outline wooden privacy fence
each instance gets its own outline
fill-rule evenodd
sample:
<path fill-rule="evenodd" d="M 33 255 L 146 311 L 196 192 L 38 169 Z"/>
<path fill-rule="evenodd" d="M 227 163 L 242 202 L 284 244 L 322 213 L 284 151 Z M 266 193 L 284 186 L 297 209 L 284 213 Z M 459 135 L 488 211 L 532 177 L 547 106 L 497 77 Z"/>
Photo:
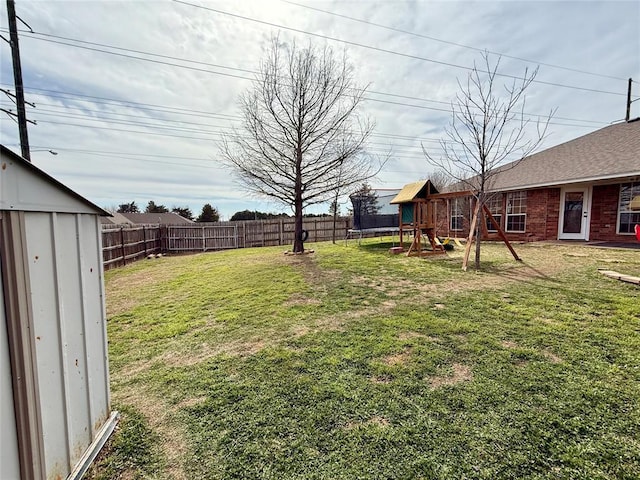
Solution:
<path fill-rule="evenodd" d="M 162 231 L 166 229 L 166 251 L 170 252 L 191 251 L 200 251 L 230 249 L 238 248 L 238 229 L 237 225 L 221 225 L 201 224 L 203 225 L 170 226 L 162 227 Z"/>
<path fill-rule="evenodd" d="M 105 269 L 114 268 L 145 257 L 151 254 L 179 252 L 181 253 L 267 246 L 292 245 L 294 237 L 294 219 L 282 219 L 224 222 L 184 225 L 155 225 L 114 227 L 105 225 L 102 232 L 103 248 L 103 260 Z M 333 218 L 304 218 L 303 229 L 308 231 L 308 242 L 332 240 Z M 336 239 L 344 239 L 351 225 L 351 218 L 339 218 L 336 223 Z"/>
<path fill-rule="evenodd" d="M 103 263 L 105 269 L 114 268 L 145 257 L 150 254 L 155 254 L 161 252 L 161 233 L 159 225 L 153 226 L 133 226 L 121 227 L 103 226 L 102 235 L 102 241 Z"/>

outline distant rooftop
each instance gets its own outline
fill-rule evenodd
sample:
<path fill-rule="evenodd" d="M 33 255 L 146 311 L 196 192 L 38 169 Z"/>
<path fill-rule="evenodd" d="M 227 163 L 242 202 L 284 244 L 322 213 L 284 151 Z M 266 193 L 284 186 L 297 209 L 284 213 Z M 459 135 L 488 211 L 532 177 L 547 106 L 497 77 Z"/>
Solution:
<path fill-rule="evenodd" d="M 111 223 L 119 225 L 122 224 L 130 224 L 147 225 L 151 224 L 172 225 L 193 224 L 194 222 L 179 215 L 172 212 L 166 213 L 114 213 L 112 217 L 106 217 Z"/>

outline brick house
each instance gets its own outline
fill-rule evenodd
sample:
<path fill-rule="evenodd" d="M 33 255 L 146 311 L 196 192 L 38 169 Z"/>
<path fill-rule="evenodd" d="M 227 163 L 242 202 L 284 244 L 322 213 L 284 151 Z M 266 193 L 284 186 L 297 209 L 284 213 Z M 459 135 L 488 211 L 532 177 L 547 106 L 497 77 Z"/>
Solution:
<path fill-rule="evenodd" d="M 640 223 L 640 118 L 628 122 L 615 124 L 527 157 L 512 167 L 505 165 L 493 178 L 487 206 L 511 241 L 566 240 L 635 242 L 634 226 Z M 469 198 L 453 198 L 437 203 L 438 234 L 461 237 L 468 235 L 471 203 Z M 491 223 L 487 220 L 481 224 L 485 240 L 497 238 Z"/>

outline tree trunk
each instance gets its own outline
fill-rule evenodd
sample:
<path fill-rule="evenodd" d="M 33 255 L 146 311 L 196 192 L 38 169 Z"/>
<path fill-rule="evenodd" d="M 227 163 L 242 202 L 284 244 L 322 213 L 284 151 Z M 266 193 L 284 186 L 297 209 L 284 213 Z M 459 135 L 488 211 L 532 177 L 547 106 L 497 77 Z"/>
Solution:
<path fill-rule="evenodd" d="M 295 218 L 293 252 L 296 253 L 304 253 L 303 230 L 303 217 L 302 194 L 302 175 L 301 171 L 302 165 L 302 152 L 300 146 L 300 129 L 298 132 L 298 146 L 296 149 L 296 172 L 295 191 L 294 212 Z"/>
<path fill-rule="evenodd" d="M 476 238 L 475 253 L 474 266 L 476 270 L 480 270 L 481 246 L 481 236 L 482 232 L 481 223 L 486 221 L 482 207 L 484 205 L 485 199 L 483 186 L 478 194 L 477 203 L 478 201 L 477 215 L 478 213 L 476 228 Z"/>
<path fill-rule="evenodd" d="M 475 253 L 475 257 L 474 266 L 476 270 L 480 269 L 481 242 L 481 221 L 485 221 L 484 216 L 482 211 L 480 211 L 478 221 L 476 228 L 476 238 Z"/>
<path fill-rule="evenodd" d="M 337 224 L 338 208 L 338 193 L 336 193 L 336 195 L 334 199 L 333 208 L 333 218 L 332 239 L 332 243 L 335 244 L 336 242 L 336 228 Z"/>
<path fill-rule="evenodd" d="M 295 204 L 295 213 L 294 234 L 293 253 L 304 253 L 303 232 L 303 221 L 302 200 L 297 196 Z"/>

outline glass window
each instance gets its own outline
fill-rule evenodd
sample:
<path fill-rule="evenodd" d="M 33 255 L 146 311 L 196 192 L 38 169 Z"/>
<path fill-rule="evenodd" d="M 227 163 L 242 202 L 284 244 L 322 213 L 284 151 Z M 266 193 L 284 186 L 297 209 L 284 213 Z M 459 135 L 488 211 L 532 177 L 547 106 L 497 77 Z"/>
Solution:
<path fill-rule="evenodd" d="M 507 216 L 506 227 L 506 231 L 511 232 L 523 233 L 526 229 L 526 200 L 527 198 L 526 191 L 522 191 L 518 192 L 514 192 L 507 194 L 507 206 L 506 210 Z"/>
<path fill-rule="evenodd" d="M 503 205 L 503 194 L 494 194 L 487 200 L 486 205 L 491 214 L 498 224 L 502 227 Z M 486 217 L 486 223 L 488 232 L 496 232 L 497 230 L 494 225 L 488 217 Z"/>
<path fill-rule="evenodd" d="M 451 208 L 450 229 L 459 231 L 463 229 L 463 213 L 464 203 L 463 199 L 459 198 L 452 199 L 450 204 Z"/>
<path fill-rule="evenodd" d="M 634 233 L 634 228 L 636 224 L 640 224 L 640 182 L 621 184 L 618 213 L 619 211 L 618 232 L 621 234 Z"/>

